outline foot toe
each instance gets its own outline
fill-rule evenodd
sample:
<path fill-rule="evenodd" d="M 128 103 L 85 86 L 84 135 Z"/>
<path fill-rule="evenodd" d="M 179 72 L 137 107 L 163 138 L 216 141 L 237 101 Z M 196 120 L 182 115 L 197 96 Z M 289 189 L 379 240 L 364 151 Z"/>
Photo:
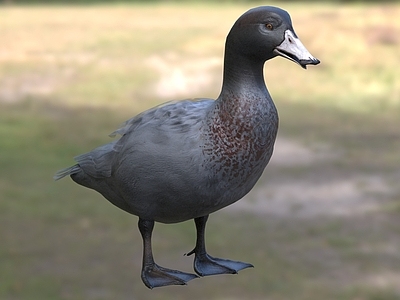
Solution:
<path fill-rule="evenodd" d="M 215 258 L 210 256 L 207 254 L 204 256 L 199 258 L 195 258 L 194 266 L 195 272 L 201 276 L 205 276 L 221 274 L 237 274 L 240 270 L 254 266 L 250 264 L 238 261 L 234 261 L 225 259 Z"/>
<path fill-rule="evenodd" d="M 199 277 L 197 275 L 164 268 L 157 265 L 152 266 L 142 270 L 142 280 L 147 287 L 151 289 L 158 287 L 166 286 L 171 285 L 186 285 L 188 281 Z"/>

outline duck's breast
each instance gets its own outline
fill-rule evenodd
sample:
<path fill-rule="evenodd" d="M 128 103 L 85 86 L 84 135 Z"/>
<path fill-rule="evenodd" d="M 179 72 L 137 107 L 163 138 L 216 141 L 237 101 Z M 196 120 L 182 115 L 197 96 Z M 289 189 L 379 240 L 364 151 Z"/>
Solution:
<path fill-rule="evenodd" d="M 218 182 L 218 189 L 224 191 L 223 195 L 220 200 L 220 206 L 226 206 L 240 199 L 251 190 L 261 175 L 272 155 L 278 127 L 278 115 L 275 107 L 272 101 L 262 101 L 258 99 L 253 99 L 247 103 L 243 104 L 238 108 L 230 108 L 224 110 L 223 106 L 216 110 L 213 122 L 209 122 L 209 127 L 207 139 L 203 149 L 206 159 L 203 165 L 209 169 Z"/>

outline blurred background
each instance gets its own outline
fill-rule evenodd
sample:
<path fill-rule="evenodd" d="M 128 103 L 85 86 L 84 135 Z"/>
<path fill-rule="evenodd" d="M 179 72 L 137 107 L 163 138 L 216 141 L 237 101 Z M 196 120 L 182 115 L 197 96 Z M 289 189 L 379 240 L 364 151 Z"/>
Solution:
<path fill-rule="evenodd" d="M 139 2 L 93 1 L 27 1 L 7 0 L 0 5 L 0 299 L 201 299 L 390 300 L 400 299 L 400 14 L 400 4 L 396 2 L 367 1 L 315 2 L 287 1 L 252 2 L 248 1 L 146 1 Z M 127 119 L 148 108 L 168 100 L 192 97 L 217 97 L 221 86 L 223 50 L 226 35 L 237 18 L 249 8 L 265 4 L 279 6 L 290 12 L 296 32 L 309 51 L 322 62 L 306 71 L 289 61 L 279 58 L 266 62 L 265 78 L 280 114 L 280 130 L 274 156 L 255 189 L 241 201 L 211 216 L 207 229 L 208 249 L 211 255 L 251 262 L 256 268 L 241 271 L 239 275 L 206 277 L 192 281 L 185 287 L 171 287 L 149 290 L 142 284 L 140 277 L 142 243 L 137 228 L 137 218 L 116 208 L 95 192 L 77 185 L 68 178 L 58 182 L 51 180 L 55 171 L 73 164 L 73 157 L 109 141 L 108 135 Z M 193 258 L 182 256 L 193 248 L 195 240 L 194 223 L 189 221 L 173 225 L 156 224 L 153 238 L 155 259 L 163 266 L 191 272 Z"/>

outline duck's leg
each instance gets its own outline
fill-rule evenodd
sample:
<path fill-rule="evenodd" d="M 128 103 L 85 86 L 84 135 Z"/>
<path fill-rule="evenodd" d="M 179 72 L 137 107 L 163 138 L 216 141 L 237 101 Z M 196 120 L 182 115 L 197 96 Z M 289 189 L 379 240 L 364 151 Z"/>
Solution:
<path fill-rule="evenodd" d="M 138 227 L 143 239 L 143 261 L 141 275 L 142 280 L 147 287 L 151 289 L 157 287 L 165 286 L 170 285 L 185 285 L 189 281 L 195 278 L 198 278 L 198 276 L 194 274 L 186 273 L 175 270 L 168 269 L 157 265 L 154 261 L 151 244 L 151 239 L 152 233 L 154 226 L 154 221 L 148 220 L 139 219 Z"/>
<path fill-rule="evenodd" d="M 194 269 L 197 274 L 201 276 L 204 276 L 220 274 L 235 274 L 239 271 L 246 268 L 253 267 L 251 264 L 238 261 L 227 260 L 225 259 L 215 258 L 207 254 L 205 244 L 205 227 L 209 215 L 197 218 L 194 219 L 196 225 L 197 233 L 196 247 L 186 255 L 195 254 L 194 263 Z"/>

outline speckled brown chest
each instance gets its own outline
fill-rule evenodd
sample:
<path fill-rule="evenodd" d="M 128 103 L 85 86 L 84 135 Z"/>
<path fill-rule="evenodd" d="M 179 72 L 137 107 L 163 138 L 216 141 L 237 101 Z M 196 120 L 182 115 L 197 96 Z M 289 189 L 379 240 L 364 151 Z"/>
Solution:
<path fill-rule="evenodd" d="M 206 159 L 205 163 L 217 178 L 235 185 L 241 185 L 246 183 L 254 176 L 256 181 L 267 164 L 272 154 L 278 127 L 278 115 L 272 100 L 268 97 L 261 98 L 255 95 L 248 96 L 244 99 L 229 99 L 232 101 L 223 101 L 217 102 L 209 120 L 206 141 L 203 150 Z"/>

